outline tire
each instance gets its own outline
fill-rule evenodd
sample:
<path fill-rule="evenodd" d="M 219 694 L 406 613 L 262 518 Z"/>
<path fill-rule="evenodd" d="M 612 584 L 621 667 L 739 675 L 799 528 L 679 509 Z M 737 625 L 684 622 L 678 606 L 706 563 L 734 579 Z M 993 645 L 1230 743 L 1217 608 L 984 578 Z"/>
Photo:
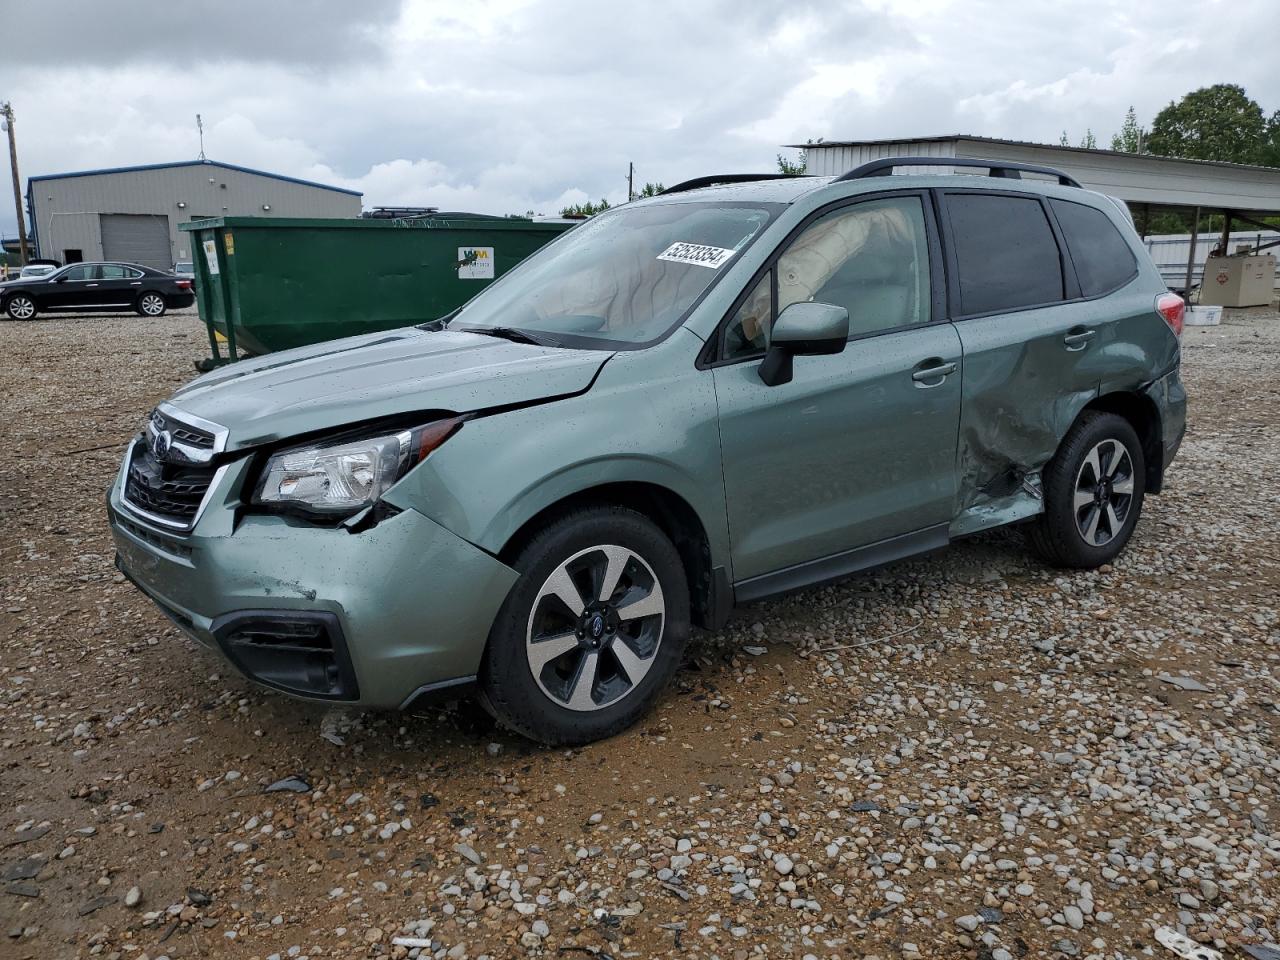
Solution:
<path fill-rule="evenodd" d="M 1145 465 L 1141 443 L 1131 423 L 1116 414 L 1089 411 L 1082 415 L 1072 427 L 1042 475 L 1046 511 L 1029 527 L 1028 538 L 1034 549 L 1049 563 L 1064 568 L 1092 569 L 1112 561 L 1128 543 L 1140 515 L 1145 491 Z M 1098 484 L 1099 470 L 1107 482 Z"/>
<path fill-rule="evenodd" d="M 649 710 L 680 664 L 690 631 L 690 607 L 687 580 L 678 552 L 666 536 L 642 514 L 619 506 L 576 510 L 541 530 L 524 547 L 511 564 L 520 574 L 492 625 L 481 665 L 478 700 L 502 724 L 544 745 L 575 745 L 606 738 L 626 729 Z M 609 580 L 615 584 L 608 597 L 600 599 Z"/>
<path fill-rule="evenodd" d="M 24 321 L 33 319 L 38 311 L 34 300 L 26 294 L 19 293 L 12 296 L 5 301 L 5 313 L 11 320 Z"/>
<path fill-rule="evenodd" d="M 167 310 L 167 302 L 162 294 L 152 291 L 148 291 L 139 296 L 135 305 L 135 310 L 139 315 L 150 318 L 157 318 L 163 316 Z"/>

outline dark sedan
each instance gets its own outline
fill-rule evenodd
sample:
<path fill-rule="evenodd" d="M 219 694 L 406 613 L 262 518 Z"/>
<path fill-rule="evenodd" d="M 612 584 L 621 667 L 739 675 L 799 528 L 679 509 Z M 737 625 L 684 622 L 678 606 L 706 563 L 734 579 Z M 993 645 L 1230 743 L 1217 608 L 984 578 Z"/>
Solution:
<path fill-rule="evenodd" d="M 190 306 L 194 300 L 192 282 L 152 268 L 136 264 L 116 262 L 73 263 L 45 276 L 21 278 L 0 284 L 0 309 L 13 320 L 30 320 L 40 311 L 113 312 L 131 309 L 146 317 L 160 317 L 169 309 Z"/>

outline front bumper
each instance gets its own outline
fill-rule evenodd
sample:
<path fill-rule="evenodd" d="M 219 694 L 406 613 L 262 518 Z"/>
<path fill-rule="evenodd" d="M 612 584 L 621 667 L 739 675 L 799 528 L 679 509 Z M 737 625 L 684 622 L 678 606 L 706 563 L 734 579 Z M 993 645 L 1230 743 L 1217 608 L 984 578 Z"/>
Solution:
<path fill-rule="evenodd" d="M 209 503 L 188 535 L 175 535 L 132 511 L 121 499 L 122 475 L 109 493 L 109 517 L 120 569 L 191 637 L 222 655 L 251 679 L 307 699 L 341 701 L 372 708 L 397 708 L 407 704 L 424 687 L 447 686 L 475 675 L 492 621 L 518 575 L 511 568 L 414 510 L 408 509 L 356 534 L 343 527 L 319 527 L 276 515 L 242 514 L 239 496 L 248 460 L 230 465 L 210 493 Z M 253 645 L 260 642 L 279 644 L 265 653 Z"/>

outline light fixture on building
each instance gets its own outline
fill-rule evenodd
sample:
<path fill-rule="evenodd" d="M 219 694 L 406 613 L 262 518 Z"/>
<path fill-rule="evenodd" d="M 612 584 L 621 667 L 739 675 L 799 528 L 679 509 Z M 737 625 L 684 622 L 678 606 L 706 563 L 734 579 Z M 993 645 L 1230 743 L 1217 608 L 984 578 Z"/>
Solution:
<path fill-rule="evenodd" d="M 261 209 L 265 212 L 269 212 L 271 209 L 271 205 L 269 204 L 263 204 Z"/>
<path fill-rule="evenodd" d="M 184 201 L 177 201 L 176 205 L 178 209 L 185 209 L 187 205 Z"/>

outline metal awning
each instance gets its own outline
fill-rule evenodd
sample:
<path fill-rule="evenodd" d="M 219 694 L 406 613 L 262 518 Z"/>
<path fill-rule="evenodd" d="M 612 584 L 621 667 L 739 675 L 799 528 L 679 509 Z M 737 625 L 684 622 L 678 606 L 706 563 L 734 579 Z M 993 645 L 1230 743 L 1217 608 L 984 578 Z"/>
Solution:
<path fill-rule="evenodd" d="M 1260 219 L 1280 216 L 1280 168 L 1134 154 L 1107 150 L 1058 146 L 967 135 L 937 137 L 854 141 L 826 141 L 819 143 L 790 145 L 806 151 L 810 174 L 839 175 L 870 160 L 898 155 L 914 155 L 999 160 L 1054 168 L 1080 182 L 1082 186 L 1124 201 L 1140 214 L 1167 209 L 1190 212 L 1193 223 L 1192 252 L 1202 213 L 1224 214 L 1223 246 L 1233 225 L 1275 229 Z M 1189 258 L 1185 287 L 1190 288 L 1193 264 Z"/>

